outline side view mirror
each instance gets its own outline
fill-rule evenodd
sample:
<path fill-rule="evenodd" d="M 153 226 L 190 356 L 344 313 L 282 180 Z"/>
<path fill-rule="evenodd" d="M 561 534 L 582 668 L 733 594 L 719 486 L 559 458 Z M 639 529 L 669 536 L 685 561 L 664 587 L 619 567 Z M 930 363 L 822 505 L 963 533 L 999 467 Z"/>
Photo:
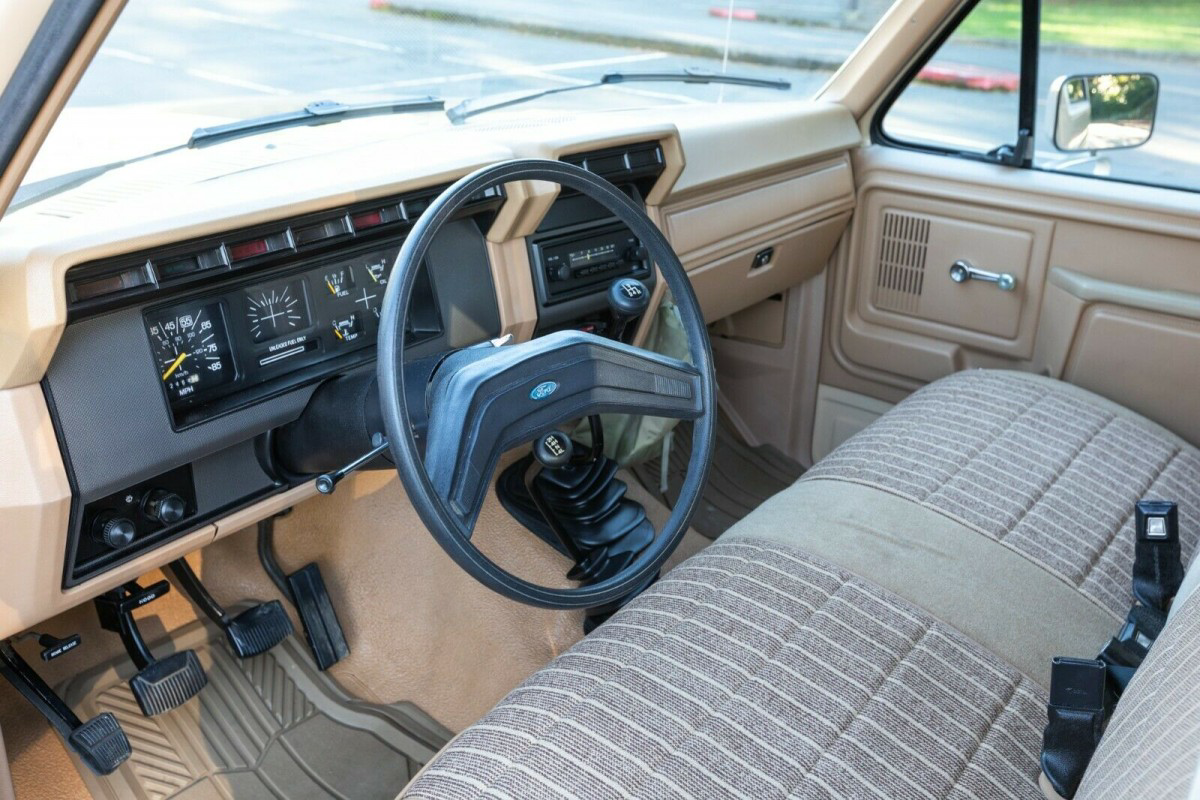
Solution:
<path fill-rule="evenodd" d="M 1061 76 L 1051 84 L 1048 107 L 1053 115 L 1053 143 L 1058 150 L 1067 152 L 1094 151 L 1137 147 L 1149 140 L 1153 131 L 1159 91 L 1159 80 L 1155 75 L 1146 73 Z"/>

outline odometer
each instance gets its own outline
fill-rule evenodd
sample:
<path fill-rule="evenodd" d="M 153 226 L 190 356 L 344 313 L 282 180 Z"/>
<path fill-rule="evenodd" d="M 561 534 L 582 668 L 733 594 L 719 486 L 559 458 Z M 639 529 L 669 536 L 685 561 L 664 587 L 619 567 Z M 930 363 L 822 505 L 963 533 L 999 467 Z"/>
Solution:
<path fill-rule="evenodd" d="M 236 374 L 221 302 L 171 307 L 146 314 L 146 327 L 158 372 L 172 406 L 186 404 L 192 397 L 235 381 Z"/>

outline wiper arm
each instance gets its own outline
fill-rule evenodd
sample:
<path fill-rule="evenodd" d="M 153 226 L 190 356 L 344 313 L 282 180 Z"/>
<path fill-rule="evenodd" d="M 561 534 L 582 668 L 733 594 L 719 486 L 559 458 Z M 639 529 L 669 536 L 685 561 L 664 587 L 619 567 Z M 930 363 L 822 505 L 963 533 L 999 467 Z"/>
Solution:
<path fill-rule="evenodd" d="M 640 82 L 669 82 L 703 84 L 728 84 L 785 91 L 791 89 L 791 82 L 780 79 L 764 79 L 734 74 L 714 73 L 707 70 L 687 68 L 678 71 L 664 72 L 611 72 L 604 75 L 596 82 L 540 90 L 509 96 L 504 99 L 478 104 L 478 100 L 465 100 L 446 112 L 452 124 L 460 124 L 468 118 L 482 113 L 523 103 L 551 95 L 623 83 Z"/>
<path fill-rule="evenodd" d="M 211 127 L 196 129 L 186 145 L 190 148 L 199 148 L 246 136 L 298 126 L 327 124 L 357 118 L 414 112 L 443 110 L 445 102 L 438 98 L 427 96 L 371 103 L 344 104 L 333 101 L 316 101 L 298 110 L 248 119 Z"/>

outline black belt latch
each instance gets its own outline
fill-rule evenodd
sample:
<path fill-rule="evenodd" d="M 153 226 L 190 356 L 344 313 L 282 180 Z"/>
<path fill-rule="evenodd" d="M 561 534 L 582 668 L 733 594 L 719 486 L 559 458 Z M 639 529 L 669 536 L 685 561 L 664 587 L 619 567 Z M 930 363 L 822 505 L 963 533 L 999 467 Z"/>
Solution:
<path fill-rule="evenodd" d="M 1135 512 L 1136 528 L 1135 553 L 1133 572 L 1133 595 L 1143 605 L 1166 612 L 1170 602 L 1177 593 L 1184 577 L 1179 532 L 1177 504 L 1173 502 L 1142 500 L 1137 503 Z"/>
<path fill-rule="evenodd" d="M 1166 613 L 1157 609 L 1136 604 L 1130 611 L 1118 634 L 1110 640 L 1097 657 L 1107 665 L 1110 691 L 1114 700 L 1122 694 L 1135 672 L 1147 655 L 1152 644 L 1158 637 L 1166 621 Z"/>
<path fill-rule="evenodd" d="M 1048 723 L 1044 730 L 1041 758 L 1042 769 L 1055 791 L 1064 798 L 1073 797 L 1100 740 L 1111 709 L 1106 682 L 1108 670 L 1104 661 L 1061 657 L 1055 657 L 1052 663 Z"/>

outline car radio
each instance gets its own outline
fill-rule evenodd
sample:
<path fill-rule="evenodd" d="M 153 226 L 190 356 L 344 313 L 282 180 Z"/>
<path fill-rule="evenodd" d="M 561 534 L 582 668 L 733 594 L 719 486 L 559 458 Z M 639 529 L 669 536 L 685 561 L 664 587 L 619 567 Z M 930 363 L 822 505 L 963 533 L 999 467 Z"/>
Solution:
<path fill-rule="evenodd" d="M 534 269 L 542 276 L 546 305 L 586 294 L 598 285 L 606 285 L 618 277 L 647 277 L 650 272 L 646 251 L 636 237 L 621 222 L 588 230 L 535 241 L 531 246 Z"/>

